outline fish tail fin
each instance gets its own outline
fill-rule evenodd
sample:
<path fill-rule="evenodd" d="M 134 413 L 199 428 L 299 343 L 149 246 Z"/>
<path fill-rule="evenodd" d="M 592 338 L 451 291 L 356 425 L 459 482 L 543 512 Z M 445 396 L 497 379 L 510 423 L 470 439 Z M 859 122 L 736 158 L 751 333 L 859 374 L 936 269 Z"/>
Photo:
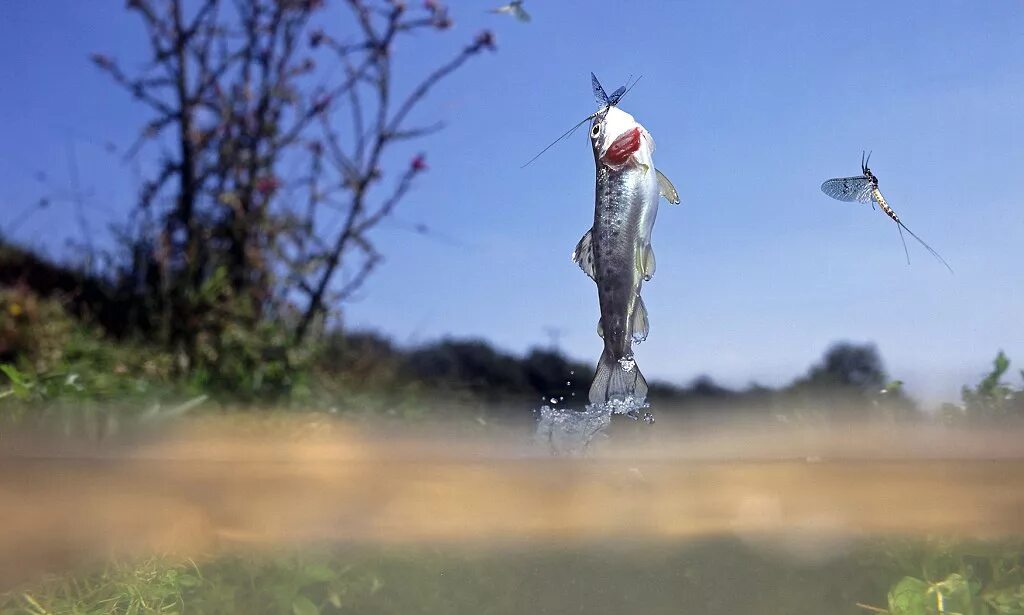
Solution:
<path fill-rule="evenodd" d="M 617 360 L 605 349 L 602 353 L 589 394 L 590 402 L 596 404 L 603 403 L 616 399 L 625 401 L 631 398 L 641 400 L 646 397 L 648 390 L 647 382 L 635 362 L 631 359 Z"/>

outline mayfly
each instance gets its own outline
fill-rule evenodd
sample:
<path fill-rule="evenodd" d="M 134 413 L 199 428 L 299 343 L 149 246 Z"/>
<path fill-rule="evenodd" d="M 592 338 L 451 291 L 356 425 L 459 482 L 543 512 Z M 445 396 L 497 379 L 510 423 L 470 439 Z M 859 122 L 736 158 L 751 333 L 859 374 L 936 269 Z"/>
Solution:
<path fill-rule="evenodd" d="M 606 115 L 610 109 L 616 106 L 629 91 L 640 80 L 639 76 L 630 87 L 620 86 L 611 95 L 607 94 L 594 74 L 591 72 L 592 82 L 592 89 L 597 102 L 602 108 L 584 118 L 543 149 L 520 168 L 524 168 L 532 163 L 554 146 L 575 132 L 580 126 L 600 116 Z"/>
<path fill-rule="evenodd" d="M 879 189 L 879 181 L 869 168 L 870 153 L 865 157 L 862 151 L 861 176 L 828 179 L 821 186 L 821 190 L 827 195 L 838 200 L 848 202 L 857 202 L 876 205 L 897 224 L 907 259 L 908 265 L 910 261 L 903 234 L 904 229 L 952 273 L 952 268 L 938 253 L 906 226 L 895 212 L 889 205 Z"/>
<path fill-rule="evenodd" d="M 512 0 L 507 4 L 491 10 L 492 13 L 505 13 L 513 16 L 522 22 L 530 22 L 530 15 L 522 8 L 523 0 Z"/>

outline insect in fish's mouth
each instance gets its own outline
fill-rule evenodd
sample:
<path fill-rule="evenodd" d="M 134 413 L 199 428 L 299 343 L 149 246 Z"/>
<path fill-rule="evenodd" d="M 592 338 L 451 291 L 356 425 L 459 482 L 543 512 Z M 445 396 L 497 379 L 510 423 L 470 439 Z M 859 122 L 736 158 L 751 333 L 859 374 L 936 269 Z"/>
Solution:
<path fill-rule="evenodd" d="M 556 139 L 523 165 L 521 168 L 528 166 L 555 145 L 571 135 L 581 126 L 589 121 L 595 121 L 592 126 L 590 135 L 592 139 L 600 136 L 600 132 L 595 133 L 595 130 L 599 131 L 609 111 L 618 104 L 639 81 L 642 77 L 642 74 L 628 86 L 622 86 L 615 90 L 610 96 L 605 93 L 595 75 L 591 73 L 593 89 L 599 103 L 603 105 L 599 110 L 589 115 L 581 120 L 571 128 Z"/>

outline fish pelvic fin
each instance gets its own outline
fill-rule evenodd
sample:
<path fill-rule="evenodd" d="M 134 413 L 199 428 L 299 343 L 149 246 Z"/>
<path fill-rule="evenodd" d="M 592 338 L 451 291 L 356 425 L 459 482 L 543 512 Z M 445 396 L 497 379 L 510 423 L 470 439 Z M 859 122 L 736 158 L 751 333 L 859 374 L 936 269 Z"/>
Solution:
<path fill-rule="evenodd" d="M 642 298 L 638 296 L 633 311 L 631 321 L 631 333 L 633 342 L 639 344 L 647 339 L 649 332 L 649 323 L 648 314 Z"/>
<path fill-rule="evenodd" d="M 582 237 L 576 246 L 572 254 L 572 260 L 577 263 L 582 270 L 592 279 L 596 281 L 594 265 L 594 256 L 592 238 L 592 229 L 589 229 Z"/>
<path fill-rule="evenodd" d="M 617 360 L 605 349 L 602 353 L 589 394 L 590 402 L 596 404 L 605 403 L 613 400 L 628 401 L 632 399 L 638 401 L 642 400 L 647 396 L 648 386 L 646 381 L 635 362 L 632 358 Z"/>
<path fill-rule="evenodd" d="M 649 243 L 645 249 L 643 257 L 643 275 L 644 281 L 651 281 L 656 270 L 656 262 L 654 252 L 652 247 Z"/>

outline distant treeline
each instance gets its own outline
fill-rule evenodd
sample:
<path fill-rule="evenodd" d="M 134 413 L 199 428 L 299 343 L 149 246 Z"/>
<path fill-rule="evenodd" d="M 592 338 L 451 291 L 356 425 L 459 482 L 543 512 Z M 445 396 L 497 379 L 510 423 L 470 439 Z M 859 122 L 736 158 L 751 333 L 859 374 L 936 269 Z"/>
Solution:
<path fill-rule="evenodd" d="M 44 300 L 61 305 L 68 319 L 86 324 L 112 343 L 139 342 L 152 356 L 171 355 L 164 363 L 173 378 L 203 377 L 199 388 L 252 394 L 257 397 L 287 394 L 306 371 L 321 380 L 344 380 L 350 387 L 383 390 L 415 382 L 423 393 L 483 401 L 538 404 L 543 402 L 581 407 L 586 403 L 594 365 L 569 358 L 557 350 L 536 348 L 521 356 L 499 350 L 486 341 L 446 339 L 410 348 L 398 347 L 385 336 L 369 332 L 328 331 L 301 346 L 282 353 L 273 328 L 255 335 L 243 330 L 203 340 L 206 362 L 177 361 L 158 341 L 149 345 L 136 322 L 143 308 L 125 288 L 14 246 L 0 244 L 0 288 L 8 288 L 5 303 L 10 311 L 0 327 L 0 362 L 42 364 L 42 372 L 54 367 L 39 363 L 39 346 L 57 348 L 72 343 L 63 339 L 49 339 L 59 312 L 52 304 L 48 311 L 30 307 Z M 886 389 L 888 378 L 876 349 L 871 345 L 840 343 L 827 350 L 821 361 L 787 386 L 777 389 L 754 385 L 738 391 L 718 384 L 706 376 L 698 377 L 686 386 L 652 381 L 649 396 L 653 403 L 710 408 L 721 406 L 761 408 L 812 400 L 818 403 L 827 400 L 841 406 L 861 406 L 877 402 L 881 395 L 910 413 L 915 408 L 896 386 Z M 216 365 L 220 371 L 210 372 L 209 365 Z"/>
<path fill-rule="evenodd" d="M 444 339 L 412 347 L 398 346 L 384 335 L 331 329 L 297 345 L 270 321 L 254 330 L 229 324 L 220 335 L 199 337 L 202 362 L 189 361 L 157 340 L 149 339 L 132 319 L 142 308 L 127 289 L 20 248 L 0 243 L 0 366 L 6 364 L 37 385 L 30 396 L 44 401 L 68 393 L 68 376 L 74 374 L 73 391 L 77 399 L 111 398 L 154 385 L 205 392 L 237 402 L 307 403 L 311 400 L 352 408 L 369 399 L 391 398 L 396 405 L 419 406 L 424 399 L 459 401 L 478 406 L 525 408 L 545 404 L 582 408 L 586 403 L 594 365 L 575 360 L 554 349 L 534 348 L 521 356 L 498 349 L 483 339 Z M 904 394 L 901 382 L 888 375 L 876 347 L 869 343 L 838 342 L 825 350 L 821 359 L 784 386 L 774 388 L 755 384 L 739 389 L 724 386 L 705 375 L 684 384 L 651 381 L 649 400 L 663 410 L 772 412 L 781 416 L 838 416 L 904 419 L 923 415 L 915 402 Z M 964 386 L 959 404 L 944 404 L 938 416 L 950 421 L 1024 417 L 1024 395 L 1019 387 L 1005 383 L 1010 361 L 1000 352 L 990 373 L 975 386 Z M 11 376 L 0 375 L 0 386 Z"/>
<path fill-rule="evenodd" d="M 382 364 L 399 373 L 402 379 L 417 381 L 437 393 L 467 394 L 471 397 L 492 402 L 548 403 L 560 406 L 582 407 L 586 403 L 594 366 L 568 357 L 556 350 L 535 348 L 520 356 L 497 349 L 485 340 L 445 339 L 407 349 L 399 348 L 383 335 L 365 332 L 346 333 L 338 332 L 327 338 L 323 363 L 325 368 L 368 378 L 385 370 Z M 785 409 L 787 413 L 798 407 L 827 405 L 830 411 L 862 413 L 865 408 L 883 408 L 890 415 L 910 418 L 918 413 L 915 403 L 905 396 L 898 381 L 889 381 L 877 350 L 873 345 L 839 342 L 827 349 L 822 359 L 788 385 L 774 388 L 753 384 L 743 389 L 734 389 L 720 385 L 708 376 L 697 377 L 686 386 L 653 380 L 650 388 L 649 401 L 662 407 L 711 411 L 721 408 L 756 410 Z"/>
<path fill-rule="evenodd" d="M 806 372 L 779 388 L 753 384 L 741 389 L 725 387 L 704 374 L 684 385 L 652 380 L 648 400 L 661 411 L 771 413 L 784 420 L 818 420 L 824 418 L 901 420 L 931 418 L 950 424 L 987 422 L 1024 419 L 1024 387 L 1006 382 L 1011 361 L 1000 350 L 993 362 L 991 371 L 976 384 L 962 386 L 960 403 L 945 403 L 939 408 L 922 408 L 906 394 L 901 381 L 887 374 L 881 356 L 873 343 L 834 342 Z M 446 339 L 406 349 L 400 348 L 384 336 L 370 332 L 336 332 L 325 338 L 320 363 L 328 373 L 345 373 L 365 381 L 385 372 L 392 381 L 420 383 L 424 390 L 440 395 L 452 394 L 486 402 L 536 406 L 543 404 L 581 408 L 587 401 L 594 365 L 566 357 L 558 350 L 535 348 L 521 356 L 499 350 L 484 340 Z M 1024 382 L 1024 369 L 1018 374 Z"/>

